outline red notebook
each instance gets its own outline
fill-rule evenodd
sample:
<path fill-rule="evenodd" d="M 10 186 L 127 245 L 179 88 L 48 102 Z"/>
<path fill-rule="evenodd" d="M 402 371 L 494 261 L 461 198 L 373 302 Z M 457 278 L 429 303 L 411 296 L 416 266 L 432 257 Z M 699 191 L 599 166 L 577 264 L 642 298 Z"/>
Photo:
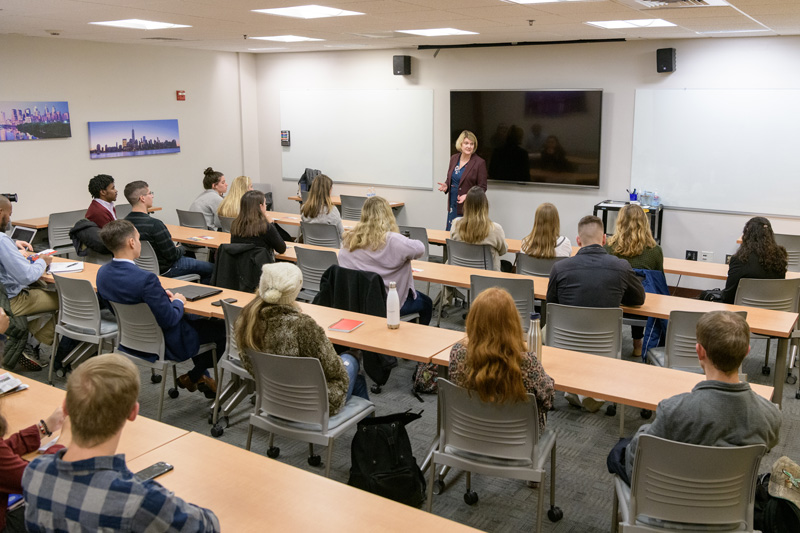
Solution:
<path fill-rule="evenodd" d="M 351 319 L 342 319 L 329 326 L 329 330 L 345 332 L 350 332 L 356 329 L 361 326 L 365 322 Z"/>

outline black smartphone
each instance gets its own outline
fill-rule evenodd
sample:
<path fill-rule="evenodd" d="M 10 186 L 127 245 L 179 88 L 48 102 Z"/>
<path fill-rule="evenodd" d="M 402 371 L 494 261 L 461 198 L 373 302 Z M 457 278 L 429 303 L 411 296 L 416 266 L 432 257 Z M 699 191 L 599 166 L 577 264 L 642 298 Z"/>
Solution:
<path fill-rule="evenodd" d="M 212 302 L 212 305 L 215 306 L 219 307 L 221 306 L 223 301 L 227 303 L 233 303 L 237 302 L 237 299 L 233 298 L 225 298 L 227 299 L 223 299 Z"/>
<path fill-rule="evenodd" d="M 173 465 L 163 462 L 158 462 L 136 473 L 135 476 L 141 481 L 145 481 L 153 479 L 174 469 Z"/>

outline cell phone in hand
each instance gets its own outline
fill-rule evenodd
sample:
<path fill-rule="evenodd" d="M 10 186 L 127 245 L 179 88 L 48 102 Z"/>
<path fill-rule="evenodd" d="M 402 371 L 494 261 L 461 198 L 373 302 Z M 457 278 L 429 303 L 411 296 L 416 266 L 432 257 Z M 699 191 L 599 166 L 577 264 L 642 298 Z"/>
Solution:
<path fill-rule="evenodd" d="M 141 481 L 145 481 L 153 479 L 174 469 L 173 465 L 163 462 L 158 462 L 136 473 L 135 476 Z"/>
<path fill-rule="evenodd" d="M 234 298 L 224 298 L 226 299 L 222 299 L 212 302 L 212 305 L 215 306 L 220 307 L 222 304 L 222 302 L 230 303 L 234 303 L 238 300 Z"/>

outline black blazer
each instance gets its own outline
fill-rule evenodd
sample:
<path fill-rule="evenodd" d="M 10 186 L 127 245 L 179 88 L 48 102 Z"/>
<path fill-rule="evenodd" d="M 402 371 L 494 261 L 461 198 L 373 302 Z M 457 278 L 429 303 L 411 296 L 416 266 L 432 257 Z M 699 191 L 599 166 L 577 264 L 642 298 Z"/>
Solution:
<path fill-rule="evenodd" d="M 773 271 L 768 271 L 760 264 L 759 259 L 755 254 L 751 254 L 746 263 L 742 262 L 734 256 L 730 259 L 729 269 L 725 288 L 722 293 L 723 302 L 730 304 L 734 303 L 737 290 L 740 279 L 744 278 L 763 279 L 784 279 L 786 275 L 786 271 L 777 272 Z"/>
<path fill-rule="evenodd" d="M 462 172 L 458 190 L 458 195 L 464 195 L 474 186 L 480 186 L 485 192 L 487 189 L 487 183 L 488 175 L 486 163 L 484 159 L 474 153 Z M 456 153 L 451 158 L 448 169 L 445 194 L 449 194 L 452 173 L 460 158 L 460 153 Z M 457 206 L 457 216 L 463 216 L 463 204 L 458 203 Z"/>

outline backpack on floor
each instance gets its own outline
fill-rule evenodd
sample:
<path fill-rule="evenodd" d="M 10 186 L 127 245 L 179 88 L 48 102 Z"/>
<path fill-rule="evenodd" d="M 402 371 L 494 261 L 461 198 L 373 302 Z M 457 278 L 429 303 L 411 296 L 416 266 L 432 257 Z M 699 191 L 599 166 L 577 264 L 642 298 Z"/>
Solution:
<path fill-rule="evenodd" d="M 417 414 L 407 412 L 378 417 L 367 418 L 359 422 L 351 447 L 351 467 L 348 485 L 418 508 L 426 498 L 426 485 L 424 477 L 413 455 L 410 441 L 405 426 L 421 417 L 421 413 Z"/>
<path fill-rule="evenodd" d="M 800 510 L 790 502 L 784 499 L 770 495 L 768 488 L 770 482 L 771 474 L 767 473 L 759 475 L 756 489 L 754 511 L 754 528 L 765 533 L 800 533 Z"/>
<path fill-rule="evenodd" d="M 413 391 L 417 393 L 434 394 L 438 394 L 438 387 L 437 383 L 438 375 L 438 365 L 431 363 L 426 363 L 418 362 L 412 377 L 413 383 Z"/>

